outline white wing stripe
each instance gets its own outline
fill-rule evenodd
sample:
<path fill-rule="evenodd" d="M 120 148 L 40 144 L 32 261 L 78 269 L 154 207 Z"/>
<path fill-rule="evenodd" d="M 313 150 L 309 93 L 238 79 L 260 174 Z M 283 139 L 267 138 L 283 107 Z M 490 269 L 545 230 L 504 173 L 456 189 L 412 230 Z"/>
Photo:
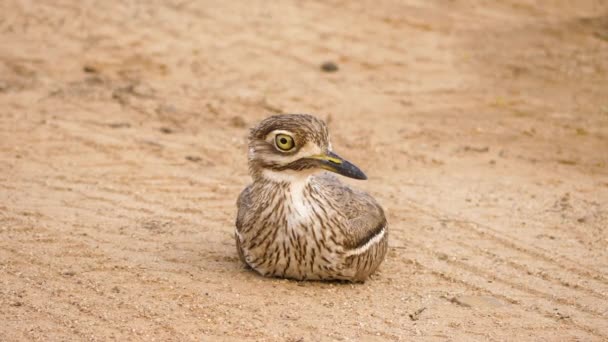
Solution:
<path fill-rule="evenodd" d="M 374 245 L 380 242 L 383 238 L 385 234 L 386 226 L 383 226 L 380 232 L 370 239 L 367 243 L 362 246 L 352 250 L 350 250 L 346 252 L 346 256 L 358 255 L 363 253 L 365 252 Z"/>

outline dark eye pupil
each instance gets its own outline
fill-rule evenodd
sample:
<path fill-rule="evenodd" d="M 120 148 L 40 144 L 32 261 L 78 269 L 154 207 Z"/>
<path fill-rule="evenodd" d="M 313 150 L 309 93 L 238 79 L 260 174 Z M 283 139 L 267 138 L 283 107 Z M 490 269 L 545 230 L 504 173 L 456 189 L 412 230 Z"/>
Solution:
<path fill-rule="evenodd" d="M 281 144 L 287 144 L 287 139 L 285 138 L 281 138 L 280 140 Z"/>

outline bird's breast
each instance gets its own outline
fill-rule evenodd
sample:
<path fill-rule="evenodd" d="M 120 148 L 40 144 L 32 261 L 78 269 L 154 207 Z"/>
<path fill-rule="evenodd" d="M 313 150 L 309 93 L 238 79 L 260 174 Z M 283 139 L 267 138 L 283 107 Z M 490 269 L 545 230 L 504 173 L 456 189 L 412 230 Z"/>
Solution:
<path fill-rule="evenodd" d="M 256 222 L 249 222 L 251 229 L 239 237 L 246 260 L 250 266 L 263 274 L 304 279 L 310 279 L 323 274 L 328 270 L 337 268 L 342 261 L 340 256 L 343 252 L 343 248 L 340 242 L 343 238 L 340 234 L 340 227 L 335 226 L 341 221 L 335 217 L 331 217 L 331 212 L 322 198 L 314 196 L 308 184 L 294 184 L 285 188 L 283 193 L 273 198 L 281 198 L 278 202 L 272 201 L 263 211 Z"/>

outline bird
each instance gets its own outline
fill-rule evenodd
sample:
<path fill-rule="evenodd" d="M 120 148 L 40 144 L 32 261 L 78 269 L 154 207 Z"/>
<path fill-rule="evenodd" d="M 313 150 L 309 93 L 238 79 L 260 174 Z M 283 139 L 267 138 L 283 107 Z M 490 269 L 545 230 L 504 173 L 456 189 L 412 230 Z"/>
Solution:
<path fill-rule="evenodd" d="M 358 283 L 365 282 L 384 260 L 388 247 L 388 223 L 383 209 L 371 195 L 341 182 L 338 175 L 365 181 L 368 177 L 355 165 L 333 152 L 328 128 L 325 122 L 311 114 L 279 114 L 265 118 L 251 129 L 248 138 L 248 168 L 253 181 L 238 196 L 235 237 L 237 251 L 241 262 L 263 276 L 298 280 L 343 281 Z"/>

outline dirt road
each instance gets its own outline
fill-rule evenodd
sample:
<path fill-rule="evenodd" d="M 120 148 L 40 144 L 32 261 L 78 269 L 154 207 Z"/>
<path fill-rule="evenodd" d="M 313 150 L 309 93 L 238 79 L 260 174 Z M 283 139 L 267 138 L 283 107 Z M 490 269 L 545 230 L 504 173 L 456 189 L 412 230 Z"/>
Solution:
<path fill-rule="evenodd" d="M 515 340 L 608 341 L 608 3 L 602 0 L 500 1 L 455 0 L 266 2 L 132 1 L 4 1 L 0 6 L 0 340 L 237 340 L 300 341 Z M 236 255 L 233 237 L 236 196 L 249 181 L 246 164 L 247 127 L 275 112 L 315 113 L 329 122 L 335 151 L 359 165 L 369 177 L 367 182 L 346 181 L 372 193 L 385 206 L 391 226 L 390 252 L 379 273 L 363 285 L 287 281 L 262 278 L 243 268 Z M 333 61 L 339 70 L 322 72 L 321 63 Z"/>

